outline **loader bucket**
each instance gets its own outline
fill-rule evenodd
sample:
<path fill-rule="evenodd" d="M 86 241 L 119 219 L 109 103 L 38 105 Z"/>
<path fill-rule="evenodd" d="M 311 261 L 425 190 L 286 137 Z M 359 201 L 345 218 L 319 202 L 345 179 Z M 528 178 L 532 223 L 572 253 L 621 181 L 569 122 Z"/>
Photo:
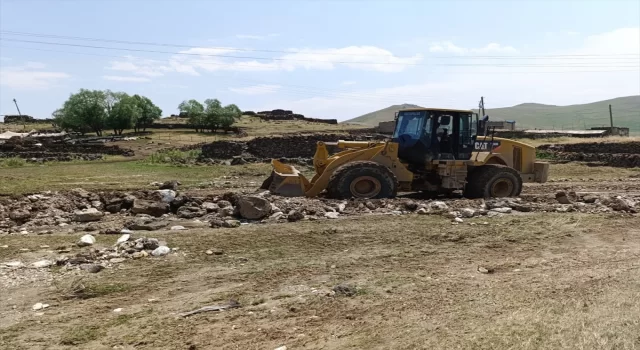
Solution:
<path fill-rule="evenodd" d="M 263 189 L 267 189 L 274 194 L 287 197 L 292 197 L 305 196 L 305 192 L 310 186 L 309 181 L 293 166 L 284 164 L 277 160 L 272 160 L 273 171 L 269 178 L 264 181 L 261 188 Z"/>

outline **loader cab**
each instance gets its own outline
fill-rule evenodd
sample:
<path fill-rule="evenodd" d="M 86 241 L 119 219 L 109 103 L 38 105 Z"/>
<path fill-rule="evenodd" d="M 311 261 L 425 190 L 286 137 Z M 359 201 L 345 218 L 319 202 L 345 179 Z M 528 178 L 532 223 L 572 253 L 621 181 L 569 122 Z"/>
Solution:
<path fill-rule="evenodd" d="M 421 165 L 426 164 L 434 160 L 470 160 L 477 133 L 477 124 L 473 121 L 473 112 L 462 110 L 428 109 L 400 110 L 396 117 L 396 127 L 391 141 L 398 143 L 399 147 L 398 155 L 400 159 L 412 164 Z"/>

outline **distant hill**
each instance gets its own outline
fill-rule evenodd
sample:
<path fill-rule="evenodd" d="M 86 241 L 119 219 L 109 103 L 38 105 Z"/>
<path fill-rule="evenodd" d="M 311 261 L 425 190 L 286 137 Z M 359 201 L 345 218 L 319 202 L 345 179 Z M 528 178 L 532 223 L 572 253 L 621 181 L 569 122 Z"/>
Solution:
<path fill-rule="evenodd" d="M 389 107 L 376 111 L 345 121 L 345 123 L 357 123 L 369 125 L 376 125 L 380 122 L 385 121 L 390 121 L 394 120 L 395 114 L 398 111 L 402 109 L 416 108 L 420 108 L 420 106 L 411 104 L 402 104 L 398 105 L 393 105 Z"/>
<path fill-rule="evenodd" d="M 628 127 L 633 131 L 640 132 L 640 95 L 618 98 L 585 104 L 564 106 L 559 106 L 534 103 L 525 103 L 511 107 L 489 109 L 485 112 L 490 116 L 490 120 L 516 120 L 516 128 L 561 129 L 583 129 L 598 126 L 609 126 L 609 117 L 608 104 L 612 105 L 615 126 Z M 396 111 L 405 108 L 414 108 L 419 106 L 409 104 L 396 105 L 352 119 L 346 122 L 357 122 L 369 125 L 376 125 L 381 121 L 388 121 L 393 120 Z"/>

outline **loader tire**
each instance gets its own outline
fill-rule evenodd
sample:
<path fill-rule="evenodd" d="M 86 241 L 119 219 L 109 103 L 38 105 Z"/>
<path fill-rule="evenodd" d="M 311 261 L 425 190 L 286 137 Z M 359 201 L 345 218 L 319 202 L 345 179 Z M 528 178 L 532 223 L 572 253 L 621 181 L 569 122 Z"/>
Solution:
<path fill-rule="evenodd" d="M 355 161 L 341 166 L 334 172 L 330 178 L 327 190 L 329 197 L 338 199 L 361 198 L 392 198 L 396 196 L 398 185 L 396 177 L 386 166 L 370 161 Z"/>
<path fill-rule="evenodd" d="M 507 166 L 494 164 L 479 166 L 470 172 L 467 181 L 464 192 L 464 196 L 468 198 L 490 198 L 513 197 L 517 196 L 521 193 L 522 187 L 522 179 L 517 171 Z"/>

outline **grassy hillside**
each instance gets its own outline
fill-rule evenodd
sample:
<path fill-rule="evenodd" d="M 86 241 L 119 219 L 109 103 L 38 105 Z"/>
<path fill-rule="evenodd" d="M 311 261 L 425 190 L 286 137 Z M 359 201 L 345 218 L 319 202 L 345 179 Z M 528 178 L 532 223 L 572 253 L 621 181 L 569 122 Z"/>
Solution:
<path fill-rule="evenodd" d="M 629 96 L 586 104 L 565 106 L 558 106 L 530 103 L 504 108 L 488 109 L 487 113 L 492 120 L 515 120 L 517 128 L 562 129 L 575 129 L 579 130 L 596 126 L 609 126 L 609 114 L 608 105 L 612 105 L 615 126 L 628 127 L 635 131 L 640 131 L 640 96 Z"/>
<path fill-rule="evenodd" d="M 533 103 L 526 103 L 511 107 L 488 109 L 487 113 L 492 120 L 515 120 L 517 128 L 562 129 L 583 129 L 598 126 L 609 126 L 608 104 L 613 106 L 614 126 L 628 127 L 633 131 L 640 132 L 640 96 L 629 96 L 586 104 L 565 106 L 558 106 Z M 396 105 L 352 119 L 346 122 L 356 122 L 369 125 L 375 125 L 379 122 L 393 120 L 395 112 L 402 108 L 418 107 L 416 105 L 405 104 Z"/>
<path fill-rule="evenodd" d="M 399 105 L 393 105 L 389 107 L 376 111 L 346 121 L 343 123 L 359 123 L 369 125 L 376 125 L 380 122 L 385 121 L 390 121 L 394 120 L 395 113 L 401 109 L 414 108 L 420 108 L 420 106 L 411 104 L 401 104 Z"/>

